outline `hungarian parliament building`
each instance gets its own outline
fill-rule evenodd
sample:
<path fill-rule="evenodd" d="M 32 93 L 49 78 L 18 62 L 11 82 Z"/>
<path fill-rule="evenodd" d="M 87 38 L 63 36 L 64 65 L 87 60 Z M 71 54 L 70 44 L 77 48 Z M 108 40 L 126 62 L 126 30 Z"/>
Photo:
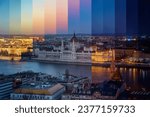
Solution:
<path fill-rule="evenodd" d="M 88 45 L 80 43 L 75 35 L 74 33 L 74 35 L 69 42 L 69 44 L 67 45 L 65 45 L 63 40 L 62 39 L 61 44 L 59 47 L 55 47 L 54 45 L 54 49 L 50 50 L 46 50 L 38 48 L 35 48 L 33 51 L 35 56 L 37 57 L 31 59 L 35 60 L 43 61 L 56 62 L 60 62 L 77 63 L 85 63 L 90 64 L 94 63 L 107 62 L 112 60 L 112 52 L 114 52 L 110 49 L 105 50 L 101 50 L 101 51 L 97 49 L 97 46 Z M 66 48 L 67 46 L 67 50 Z"/>

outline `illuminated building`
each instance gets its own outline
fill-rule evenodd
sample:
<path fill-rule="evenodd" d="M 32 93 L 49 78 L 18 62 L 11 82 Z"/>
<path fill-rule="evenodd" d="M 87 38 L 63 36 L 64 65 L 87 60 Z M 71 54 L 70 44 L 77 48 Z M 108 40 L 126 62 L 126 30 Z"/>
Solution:
<path fill-rule="evenodd" d="M 111 61 L 112 50 L 98 50 L 96 46 L 91 46 L 93 45 L 88 46 L 82 45 L 78 40 L 74 33 L 74 35 L 69 43 L 69 45 L 64 45 L 64 43 L 62 40 L 61 45 L 61 46 L 59 50 L 48 50 L 50 51 L 42 50 L 38 49 L 40 48 L 35 48 L 34 53 L 37 57 L 38 58 L 33 58 L 31 59 L 38 60 L 46 61 L 57 62 L 63 62 L 80 63 L 85 63 L 89 64 L 102 62 L 106 62 Z M 82 47 L 83 47 L 83 49 L 79 49 Z M 66 48 L 67 46 L 67 50 Z"/>
<path fill-rule="evenodd" d="M 11 99 L 14 100 L 47 100 L 60 99 L 62 94 L 65 92 L 65 88 L 64 86 L 60 84 L 46 85 L 42 84 L 44 85 L 29 84 L 31 85 L 27 85 L 20 87 L 22 88 L 17 89 L 12 93 L 11 94 Z"/>
<path fill-rule="evenodd" d="M 5 60 L 5 56 L 7 59 L 7 56 L 9 60 L 9 58 L 11 59 L 12 57 L 16 57 L 20 58 L 22 53 L 28 52 L 32 52 L 33 44 L 33 39 L 20 37 L 16 37 L 12 38 L 8 38 L 0 39 L 1 40 L 0 43 L 0 56 L 1 56 L 0 58 L 2 59 L 4 58 Z"/>

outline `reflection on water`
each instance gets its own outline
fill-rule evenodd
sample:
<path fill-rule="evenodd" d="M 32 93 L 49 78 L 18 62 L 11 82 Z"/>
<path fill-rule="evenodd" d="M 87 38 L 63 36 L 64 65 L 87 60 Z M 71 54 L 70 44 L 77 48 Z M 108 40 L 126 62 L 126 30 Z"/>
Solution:
<path fill-rule="evenodd" d="M 145 88 L 150 89 L 150 69 L 144 69 L 128 68 L 120 68 L 120 70 L 123 80 L 125 80 L 127 84 L 128 85 L 134 89 L 138 89 Z M 93 82 L 103 82 L 105 80 L 109 80 L 110 78 L 110 70 L 109 68 L 105 68 L 94 66 L 92 68 L 92 78 Z"/>
<path fill-rule="evenodd" d="M 87 77 L 92 78 L 93 83 L 102 82 L 105 80 L 109 80 L 110 78 L 110 70 L 111 69 L 102 67 L 94 66 L 93 67 L 87 66 L 72 65 L 58 64 L 52 64 L 33 62 L 21 62 L 13 61 L 15 62 L 7 61 L 0 61 L 0 74 L 12 74 L 18 72 L 31 70 L 35 72 L 41 72 L 53 75 L 54 76 L 58 76 L 61 74 L 65 73 L 66 69 L 68 69 L 70 74 L 74 74 L 74 75 Z M 144 69 L 126 68 L 120 68 L 121 73 L 123 78 L 127 83 L 129 85 L 133 88 L 139 89 L 140 88 L 146 88 L 150 89 L 150 69 Z"/>
<path fill-rule="evenodd" d="M 49 64 L 45 63 L 31 62 L 22 62 L 12 61 L 14 62 L 8 61 L 0 61 L 0 74 L 12 74 L 18 72 L 31 70 L 35 72 L 41 72 L 56 76 L 60 76 L 58 75 L 65 73 L 66 69 L 68 69 L 70 74 L 73 74 L 79 76 L 83 76 L 91 78 L 91 67 L 89 66 L 83 66 L 73 65 L 57 64 Z"/>
<path fill-rule="evenodd" d="M 99 67 L 97 67 L 93 66 L 92 69 L 92 79 L 93 83 L 102 82 L 105 80 L 109 80 L 110 78 L 110 73 L 109 75 L 110 71 L 109 68 Z"/>

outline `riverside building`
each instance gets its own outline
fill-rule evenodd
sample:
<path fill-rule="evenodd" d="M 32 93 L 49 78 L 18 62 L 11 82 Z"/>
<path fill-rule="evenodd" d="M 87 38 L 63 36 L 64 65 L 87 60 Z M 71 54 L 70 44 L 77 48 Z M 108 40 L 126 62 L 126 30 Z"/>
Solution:
<path fill-rule="evenodd" d="M 55 49 L 50 50 L 46 50 L 38 48 L 35 48 L 34 51 L 34 55 L 37 57 L 35 58 L 31 58 L 34 60 L 46 61 L 53 62 L 60 62 L 77 63 L 85 63 L 90 64 L 100 62 L 104 62 L 111 61 L 112 57 L 112 51 L 110 50 L 98 50 L 98 47 L 93 45 L 87 45 L 79 42 L 75 34 L 74 35 L 71 39 L 68 45 L 65 45 L 62 39 L 61 44 L 61 46 L 56 49 L 55 45 L 53 48 Z"/>

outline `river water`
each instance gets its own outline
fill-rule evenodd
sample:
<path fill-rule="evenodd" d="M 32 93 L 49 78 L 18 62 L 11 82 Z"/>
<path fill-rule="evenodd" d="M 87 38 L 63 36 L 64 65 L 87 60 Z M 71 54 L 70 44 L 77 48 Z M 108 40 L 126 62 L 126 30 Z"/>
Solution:
<path fill-rule="evenodd" d="M 8 61 L 1 61 L 0 59 L 0 74 L 11 74 L 23 71 L 26 71 L 31 70 L 35 72 L 41 72 L 49 74 L 54 76 L 58 76 L 64 73 L 65 73 L 66 69 L 69 70 L 69 73 L 78 76 L 88 77 L 94 82 L 103 82 L 104 80 L 108 80 L 110 77 L 110 70 L 109 68 L 94 66 L 75 65 L 56 64 L 49 63 L 31 62 L 18 62 L 12 61 L 14 62 Z M 127 68 L 120 68 L 121 73 L 123 78 L 127 83 L 129 85 L 133 88 L 138 89 L 144 88 L 149 89 L 150 89 L 150 69 L 145 69 Z"/>

